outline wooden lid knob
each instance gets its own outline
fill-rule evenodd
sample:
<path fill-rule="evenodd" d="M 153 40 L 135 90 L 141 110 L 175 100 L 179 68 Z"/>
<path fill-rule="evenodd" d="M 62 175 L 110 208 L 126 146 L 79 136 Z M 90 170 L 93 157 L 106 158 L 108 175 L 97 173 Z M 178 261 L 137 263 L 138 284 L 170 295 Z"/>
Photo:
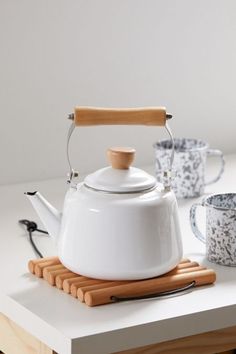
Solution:
<path fill-rule="evenodd" d="M 128 169 L 132 163 L 134 159 L 135 153 L 135 149 L 128 147 L 115 147 L 108 149 L 107 152 L 108 159 L 112 167 L 116 169 Z"/>

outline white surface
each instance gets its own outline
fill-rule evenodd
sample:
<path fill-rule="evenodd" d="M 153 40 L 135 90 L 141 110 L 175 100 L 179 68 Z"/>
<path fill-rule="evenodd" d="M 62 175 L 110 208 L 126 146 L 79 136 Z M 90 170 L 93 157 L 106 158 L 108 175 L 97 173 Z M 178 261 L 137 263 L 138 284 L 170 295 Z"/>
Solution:
<path fill-rule="evenodd" d="M 0 157 L 1 165 L 0 184 L 51 178 L 63 176 L 67 173 L 65 149 L 66 135 L 69 124 L 66 118 L 76 105 L 106 106 L 110 107 L 165 106 L 174 116 L 171 125 L 176 136 L 194 137 L 209 141 L 211 147 L 235 152 L 235 126 L 236 106 L 235 93 L 236 71 L 236 23 L 235 18 L 236 0 L 98 0 L 53 0 L 47 1 L 17 0 L 0 0 L 0 38 L 1 46 L 0 69 L 0 115 L 1 119 L 0 142 Z M 102 127 L 78 129 L 73 137 L 71 147 L 73 166 L 83 174 L 105 165 L 105 151 L 107 147 L 125 145 L 137 147 L 137 166 L 152 161 L 154 155 L 151 144 L 157 140 L 167 136 L 161 128 L 131 127 Z"/>
<path fill-rule="evenodd" d="M 212 264 L 207 261 L 204 256 L 204 245 L 194 238 L 190 229 L 188 217 L 190 205 L 197 200 L 184 200 L 179 202 L 185 256 L 215 270 L 217 274 L 217 281 L 215 285 L 199 288 L 185 295 L 159 300 L 138 301 L 130 303 L 111 304 L 94 308 L 90 308 L 64 293 L 48 285 L 42 280 L 37 279 L 27 272 L 27 261 L 34 256 L 24 231 L 17 224 L 17 220 L 26 217 L 37 221 L 37 217 L 28 201 L 24 199 L 23 192 L 27 190 L 40 189 L 57 207 L 61 207 L 65 186 L 64 181 L 54 180 L 37 183 L 2 187 L 0 191 L 0 202 L 1 214 L 0 237 L 1 247 L 0 262 L 1 289 L 0 310 L 24 328 L 61 354 L 105 354 L 125 349 L 221 328 L 236 325 L 236 269 Z M 227 156 L 226 171 L 222 179 L 216 184 L 207 188 L 206 193 L 229 192 L 236 192 L 236 155 Z M 47 236 L 34 236 L 44 255 L 56 254 L 51 241 Z M 204 227 L 204 215 L 199 212 L 199 224 Z M 213 164 L 208 168 L 211 175 L 218 168 Z"/>
<path fill-rule="evenodd" d="M 52 238 L 56 239 L 58 237 L 61 226 L 62 212 L 58 210 L 48 201 L 43 197 L 39 191 L 36 191 L 32 192 L 27 192 L 26 195 L 29 200 L 34 208 L 36 210 L 39 217 L 44 226 L 44 227 Z"/>
<path fill-rule="evenodd" d="M 98 190 L 113 192 L 130 192 L 143 191 L 151 188 L 156 185 L 156 179 L 148 174 L 144 171 L 138 168 L 132 167 L 125 169 L 116 169 L 109 166 L 98 170 L 93 173 L 86 176 L 85 181 L 84 181 L 87 186 Z"/>
<path fill-rule="evenodd" d="M 131 193 L 119 194 L 98 192 L 86 187 L 81 182 L 76 188 L 70 188 L 66 195 L 61 219 L 58 218 L 59 212 L 43 198 L 39 192 L 32 195 L 27 195 L 35 208 L 37 213 L 48 231 L 57 229 L 59 233 L 55 236 L 58 247 L 57 253 L 62 263 L 72 271 L 88 277 L 109 280 L 131 280 L 149 278 L 163 274 L 174 268 L 180 261 L 182 257 L 182 246 L 177 204 L 173 191 L 163 190 L 162 184 L 157 184 L 155 189 L 141 193 Z"/>

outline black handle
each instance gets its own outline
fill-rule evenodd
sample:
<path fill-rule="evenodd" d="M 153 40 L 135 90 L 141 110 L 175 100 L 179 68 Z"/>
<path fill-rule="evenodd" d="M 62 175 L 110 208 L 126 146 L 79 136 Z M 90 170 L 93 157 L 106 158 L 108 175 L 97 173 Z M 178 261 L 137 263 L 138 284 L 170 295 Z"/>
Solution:
<path fill-rule="evenodd" d="M 168 296 L 173 295 L 190 290 L 191 289 L 195 286 L 195 281 L 192 281 L 191 283 L 187 285 L 180 288 L 175 289 L 158 293 L 149 294 L 147 295 L 137 296 L 123 297 L 111 296 L 111 300 L 115 302 L 127 301 L 136 300 L 147 299 L 152 298 L 156 298 Z"/>

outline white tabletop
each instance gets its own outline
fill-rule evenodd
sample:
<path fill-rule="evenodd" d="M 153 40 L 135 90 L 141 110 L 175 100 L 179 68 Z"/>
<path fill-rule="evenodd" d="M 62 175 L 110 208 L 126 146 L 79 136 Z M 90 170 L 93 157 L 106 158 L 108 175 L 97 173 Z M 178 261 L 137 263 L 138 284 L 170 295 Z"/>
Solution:
<path fill-rule="evenodd" d="M 192 204 L 200 199 L 179 200 L 179 208 L 185 256 L 215 270 L 217 274 L 217 280 L 214 286 L 200 287 L 187 294 L 170 298 L 119 303 L 90 308 L 59 290 L 48 285 L 44 280 L 38 279 L 27 272 L 27 261 L 35 257 L 24 230 L 18 224 L 18 220 L 24 218 L 36 221 L 41 226 L 40 221 L 23 194 L 24 191 L 40 190 L 57 208 L 61 209 L 64 195 L 67 187 L 64 180 L 52 180 L 46 181 L 0 187 L 0 275 L 1 279 L 0 300 L 0 311 L 26 330 L 60 354 L 104 354 L 172 339 L 236 325 L 236 269 L 217 265 L 208 262 L 204 256 L 204 245 L 194 238 L 190 228 L 189 219 L 189 209 Z M 227 155 L 226 172 L 220 181 L 206 189 L 206 193 L 231 192 L 236 192 L 236 155 Z M 55 255 L 56 251 L 51 239 L 47 235 L 35 234 L 34 238 L 38 246 L 44 255 Z M 204 231 L 204 210 L 199 210 L 199 223 Z M 217 170 L 217 162 L 212 161 L 208 169 L 210 174 Z"/>

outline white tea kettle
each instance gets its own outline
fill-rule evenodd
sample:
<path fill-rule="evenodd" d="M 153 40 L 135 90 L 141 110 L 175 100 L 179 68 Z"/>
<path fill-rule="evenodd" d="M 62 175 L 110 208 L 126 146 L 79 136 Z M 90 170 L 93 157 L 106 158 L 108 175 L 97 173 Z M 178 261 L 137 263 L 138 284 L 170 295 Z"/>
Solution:
<path fill-rule="evenodd" d="M 72 271 L 88 277 L 111 280 L 131 280 L 149 278 L 163 274 L 174 268 L 182 258 L 182 246 L 176 198 L 172 190 L 156 182 L 155 178 L 140 169 L 130 166 L 134 158 L 134 148 L 110 148 L 108 154 L 111 166 L 103 168 L 87 176 L 82 183 L 74 184 L 75 173 L 70 166 L 70 187 L 65 197 L 63 212 L 59 212 L 42 197 L 38 192 L 26 193 L 50 235 L 56 239 L 58 247 L 58 255 L 62 263 Z M 80 107 L 76 107 L 74 114 L 69 116 L 73 120 L 72 127 L 68 135 L 68 146 L 70 137 L 75 126 L 106 124 L 128 124 L 165 125 L 168 117 L 164 108 L 111 109 Z"/>

